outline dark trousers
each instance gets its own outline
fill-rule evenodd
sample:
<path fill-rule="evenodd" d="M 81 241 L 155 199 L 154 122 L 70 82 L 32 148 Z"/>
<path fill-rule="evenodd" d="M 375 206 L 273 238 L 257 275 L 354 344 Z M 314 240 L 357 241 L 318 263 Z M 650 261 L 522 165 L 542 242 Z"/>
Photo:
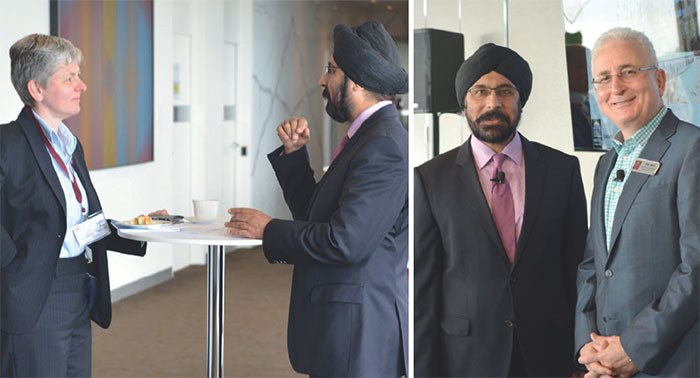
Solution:
<path fill-rule="evenodd" d="M 525 366 L 520 347 L 519 342 L 517 335 L 517 332 L 514 332 L 513 340 L 513 344 L 510 364 L 509 366 L 508 377 L 529 377 Z"/>
<path fill-rule="evenodd" d="M 2 361 L 0 373 L 3 377 L 43 377 L 47 376 L 84 377 L 91 375 L 91 329 L 88 302 L 88 291 L 85 259 L 83 255 L 72 259 L 59 259 L 49 296 L 36 324 L 31 330 L 23 334 L 13 334 L 1 331 Z"/>

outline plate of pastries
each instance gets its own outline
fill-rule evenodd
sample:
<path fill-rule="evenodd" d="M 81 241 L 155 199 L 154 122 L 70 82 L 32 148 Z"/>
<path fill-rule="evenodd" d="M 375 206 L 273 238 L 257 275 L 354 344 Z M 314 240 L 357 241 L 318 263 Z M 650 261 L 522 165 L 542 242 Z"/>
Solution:
<path fill-rule="evenodd" d="M 120 221 L 113 223 L 115 227 L 120 228 L 145 229 L 155 229 L 167 225 L 173 224 L 173 222 L 169 220 L 159 219 L 154 219 L 150 216 L 143 214 L 128 220 Z"/>

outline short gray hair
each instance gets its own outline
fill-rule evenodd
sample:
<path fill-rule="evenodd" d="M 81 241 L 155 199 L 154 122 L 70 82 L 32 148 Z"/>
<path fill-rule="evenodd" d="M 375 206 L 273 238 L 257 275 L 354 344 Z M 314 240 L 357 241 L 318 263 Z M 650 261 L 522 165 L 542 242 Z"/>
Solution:
<path fill-rule="evenodd" d="M 65 38 L 40 34 L 31 34 L 19 40 L 12 45 L 9 51 L 11 62 L 11 81 L 22 101 L 26 105 L 33 106 L 35 102 L 27 87 L 29 81 L 36 80 L 42 87 L 46 88 L 50 77 L 61 65 L 68 65 L 74 62 L 81 63 L 82 59 L 82 52 Z"/>
<path fill-rule="evenodd" d="M 609 42 L 616 40 L 636 41 L 643 47 L 652 65 L 658 68 L 658 59 L 653 45 L 649 38 L 642 32 L 626 27 L 617 27 L 604 32 L 596 41 L 591 54 L 592 60 L 594 60 L 597 54 L 602 47 Z"/>

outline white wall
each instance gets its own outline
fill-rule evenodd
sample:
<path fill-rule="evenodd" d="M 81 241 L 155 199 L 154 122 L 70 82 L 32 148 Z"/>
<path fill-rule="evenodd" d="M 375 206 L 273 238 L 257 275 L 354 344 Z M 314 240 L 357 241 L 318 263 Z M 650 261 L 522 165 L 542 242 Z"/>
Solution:
<path fill-rule="evenodd" d="M 533 72 L 533 89 L 524 110 L 518 130 L 528 138 L 547 145 L 578 157 L 581 164 L 581 172 L 589 205 L 593 184 L 593 174 L 600 152 L 575 152 L 573 146 L 573 133 L 571 124 L 564 43 L 564 25 L 561 0 L 508 0 L 509 46 L 527 60 Z M 460 21 L 458 14 L 459 0 L 432 0 L 428 3 L 427 27 L 459 32 L 460 24 L 465 40 L 465 58 L 471 56 L 478 47 L 485 43 L 491 42 L 501 45 L 505 44 L 503 1 L 483 0 L 461 0 L 462 16 Z M 441 153 L 463 143 L 470 134 L 469 128 L 462 116 L 447 114 L 440 118 L 440 137 Z M 431 115 L 415 115 L 412 144 L 413 161 L 417 166 L 431 156 L 427 152 L 426 143 L 432 143 L 426 136 L 425 125 L 432 124 Z M 419 28 L 424 26 L 424 10 L 422 1 L 415 1 L 414 26 Z"/>
<path fill-rule="evenodd" d="M 321 27 L 318 17 L 318 6 L 307 1 L 280 2 L 276 1 L 254 1 L 253 38 L 256 46 L 265 46 L 251 52 L 254 63 L 252 74 L 253 82 L 252 118 L 254 123 L 252 130 L 253 141 L 250 150 L 253 161 L 251 173 L 254 187 L 253 206 L 275 217 L 289 218 L 290 214 L 285 204 L 279 186 L 266 156 L 270 152 L 281 145 L 276 133 L 276 125 L 294 115 L 308 119 L 311 137 L 308 147 L 310 157 L 316 168 L 320 168 L 324 136 L 324 121 L 323 102 L 317 81 L 327 60 L 329 49 L 328 31 Z"/>

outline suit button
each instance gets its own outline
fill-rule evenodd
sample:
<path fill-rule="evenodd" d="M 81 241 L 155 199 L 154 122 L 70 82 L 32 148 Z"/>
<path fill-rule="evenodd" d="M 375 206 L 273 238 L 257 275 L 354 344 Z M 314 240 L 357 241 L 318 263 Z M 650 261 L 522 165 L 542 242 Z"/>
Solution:
<path fill-rule="evenodd" d="M 607 323 L 607 319 L 608 320 L 606 316 L 603 316 L 602 318 L 603 322 Z"/>
<path fill-rule="evenodd" d="M 60 234 L 56 236 L 58 237 L 56 238 L 61 239 L 61 235 Z"/>
<path fill-rule="evenodd" d="M 515 326 L 514 325 L 513 321 L 512 321 L 508 319 L 509 320 L 505 320 L 505 325 L 510 328 L 511 327 Z"/>
<path fill-rule="evenodd" d="M 606 278 L 607 276 L 608 278 L 613 276 L 613 271 L 609 269 L 607 269 L 604 274 L 605 274 Z"/>

